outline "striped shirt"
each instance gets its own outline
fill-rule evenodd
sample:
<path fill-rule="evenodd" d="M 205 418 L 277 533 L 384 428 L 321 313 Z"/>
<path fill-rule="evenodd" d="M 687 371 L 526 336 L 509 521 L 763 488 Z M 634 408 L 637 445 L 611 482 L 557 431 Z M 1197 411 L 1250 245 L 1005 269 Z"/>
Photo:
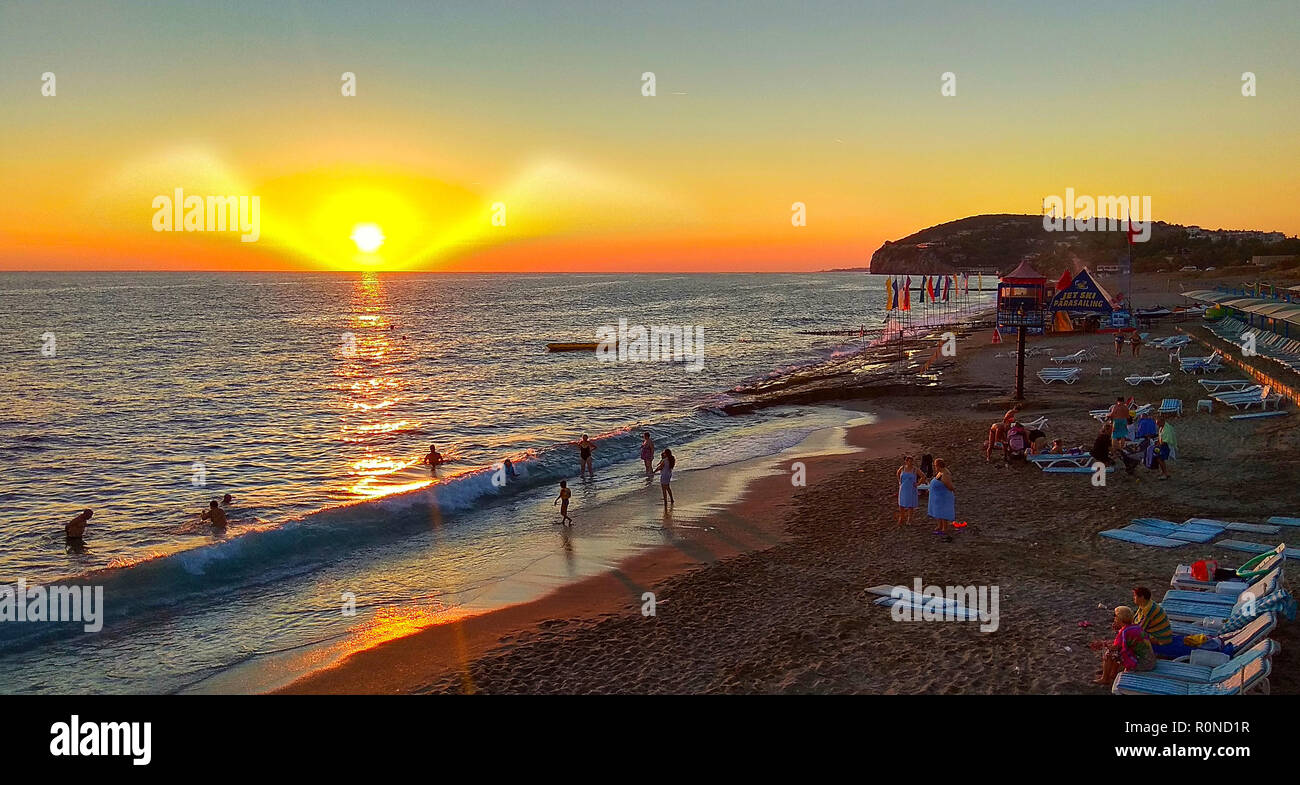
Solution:
<path fill-rule="evenodd" d="M 1134 622 L 1140 625 L 1155 644 L 1162 645 L 1170 643 L 1173 638 L 1171 625 L 1162 607 L 1153 600 L 1144 606 L 1139 606 L 1136 612 Z"/>

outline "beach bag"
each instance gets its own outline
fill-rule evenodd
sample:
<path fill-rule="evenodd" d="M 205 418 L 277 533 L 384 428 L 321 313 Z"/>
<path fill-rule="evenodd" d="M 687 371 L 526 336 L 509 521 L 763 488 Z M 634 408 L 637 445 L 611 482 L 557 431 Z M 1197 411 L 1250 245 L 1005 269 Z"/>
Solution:
<path fill-rule="evenodd" d="M 1202 560 L 1194 562 L 1191 566 L 1191 571 L 1193 578 L 1199 581 L 1206 582 L 1210 581 L 1210 576 L 1215 574 L 1218 568 L 1218 561 L 1210 560 Z"/>

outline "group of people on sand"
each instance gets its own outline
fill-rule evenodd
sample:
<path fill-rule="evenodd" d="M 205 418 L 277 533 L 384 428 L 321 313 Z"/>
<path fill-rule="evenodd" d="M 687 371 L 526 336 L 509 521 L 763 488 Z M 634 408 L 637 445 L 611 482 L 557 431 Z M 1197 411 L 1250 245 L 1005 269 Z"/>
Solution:
<path fill-rule="evenodd" d="M 65 524 L 65 540 L 68 547 L 75 552 L 82 552 L 86 546 L 85 537 L 86 528 L 94 515 L 93 509 L 88 508 L 83 510 Z M 223 529 L 229 524 L 225 508 L 229 508 L 233 501 L 233 496 L 227 492 L 219 503 L 217 499 L 212 499 L 208 508 L 199 514 L 200 520 L 209 522 L 217 530 Z"/>
<path fill-rule="evenodd" d="M 1177 438 L 1173 422 L 1164 416 L 1146 412 L 1137 416 L 1131 408 L 1132 401 L 1119 396 L 1106 414 L 1103 424 L 1095 439 L 1091 454 L 1095 461 L 1109 466 L 1115 460 L 1122 461 L 1128 473 L 1133 474 L 1138 464 L 1159 472 L 1161 480 L 1170 479 L 1169 462 L 1177 458 Z"/>
<path fill-rule="evenodd" d="M 990 461 L 993 450 L 1001 447 L 1003 454 L 1003 459 L 1008 462 L 1014 458 L 1022 458 L 1028 455 L 1052 452 L 1060 453 L 1065 450 L 1060 439 L 1054 440 L 1050 446 L 1046 446 L 1046 433 L 1040 429 L 1030 429 L 1017 420 L 1021 406 L 1017 403 L 1003 415 L 1002 419 L 990 426 L 984 448 L 985 461 Z"/>
<path fill-rule="evenodd" d="M 655 446 L 649 432 L 643 432 L 639 455 L 645 467 L 647 478 L 659 473 L 661 491 L 664 507 L 675 503 L 671 483 L 676 460 L 670 448 L 665 448 L 662 452 L 658 464 L 654 465 Z M 580 477 L 594 478 L 593 456 L 596 444 L 589 439 L 589 434 L 583 434 L 578 443 L 580 466 Z M 567 486 L 567 481 L 560 481 L 560 491 L 552 505 L 560 505 L 561 521 L 562 525 L 572 525 L 572 518 L 567 514 L 572 492 Z"/>
<path fill-rule="evenodd" d="M 932 455 L 924 454 L 918 468 L 912 455 L 906 455 L 897 473 L 899 488 L 896 521 L 899 525 L 910 523 L 915 510 L 919 505 L 919 489 L 923 486 L 927 488 L 928 494 L 927 515 L 937 521 L 937 527 L 933 532 L 945 542 L 952 542 L 947 526 L 955 523 L 955 484 L 951 473 L 944 459 L 932 459 Z"/>

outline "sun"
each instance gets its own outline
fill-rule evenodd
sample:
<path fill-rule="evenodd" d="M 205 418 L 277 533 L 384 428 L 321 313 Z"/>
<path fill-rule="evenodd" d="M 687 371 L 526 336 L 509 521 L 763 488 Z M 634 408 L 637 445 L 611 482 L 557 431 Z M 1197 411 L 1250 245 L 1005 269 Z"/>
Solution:
<path fill-rule="evenodd" d="M 365 253 L 372 253 L 384 244 L 385 237 L 380 227 L 373 223 L 364 223 L 355 225 L 350 237 L 356 245 L 359 250 Z"/>

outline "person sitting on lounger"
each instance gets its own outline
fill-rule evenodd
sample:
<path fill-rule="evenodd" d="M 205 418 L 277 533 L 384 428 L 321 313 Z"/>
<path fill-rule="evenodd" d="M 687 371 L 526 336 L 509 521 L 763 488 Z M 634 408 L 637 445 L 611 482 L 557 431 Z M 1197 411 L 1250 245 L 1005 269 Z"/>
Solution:
<path fill-rule="evenodd" d="M 1172 627 L 1161 605 L 1153 600 L 1149 587 L 1137 586 L 1132 591 L 1135 607 L 1134 623 L 1140 625 L 1149 638 L 1157 656 L 1172 658 L 1182 656 L 1190 650 L 1179 640 L 1176 645 Z"/>
<path fill-rule="evenodd" d="M 1065 450 L 1063 444 L 1063 440 L 1059 438 L 1053 440 L 1050 447 L 1047 451 L 1048 454 L 1057 455 L 1064 454 Z"/>
<path fill-rule="evenodd" d="M 1112 642 L 1096 641 L 1094 647 L 1104 650 L 1101 673 L 1094 683 L 1107 686 L 1111 685 L 1120 671 L 1149 671 L 1155 668 L 1157 659 L 1149 638 L 1140 625 L 1134 622 L 1135 614 L 1129 606 L 1119 606 L 1115 608 L 1112 628 L 1118 633 Z"/>

